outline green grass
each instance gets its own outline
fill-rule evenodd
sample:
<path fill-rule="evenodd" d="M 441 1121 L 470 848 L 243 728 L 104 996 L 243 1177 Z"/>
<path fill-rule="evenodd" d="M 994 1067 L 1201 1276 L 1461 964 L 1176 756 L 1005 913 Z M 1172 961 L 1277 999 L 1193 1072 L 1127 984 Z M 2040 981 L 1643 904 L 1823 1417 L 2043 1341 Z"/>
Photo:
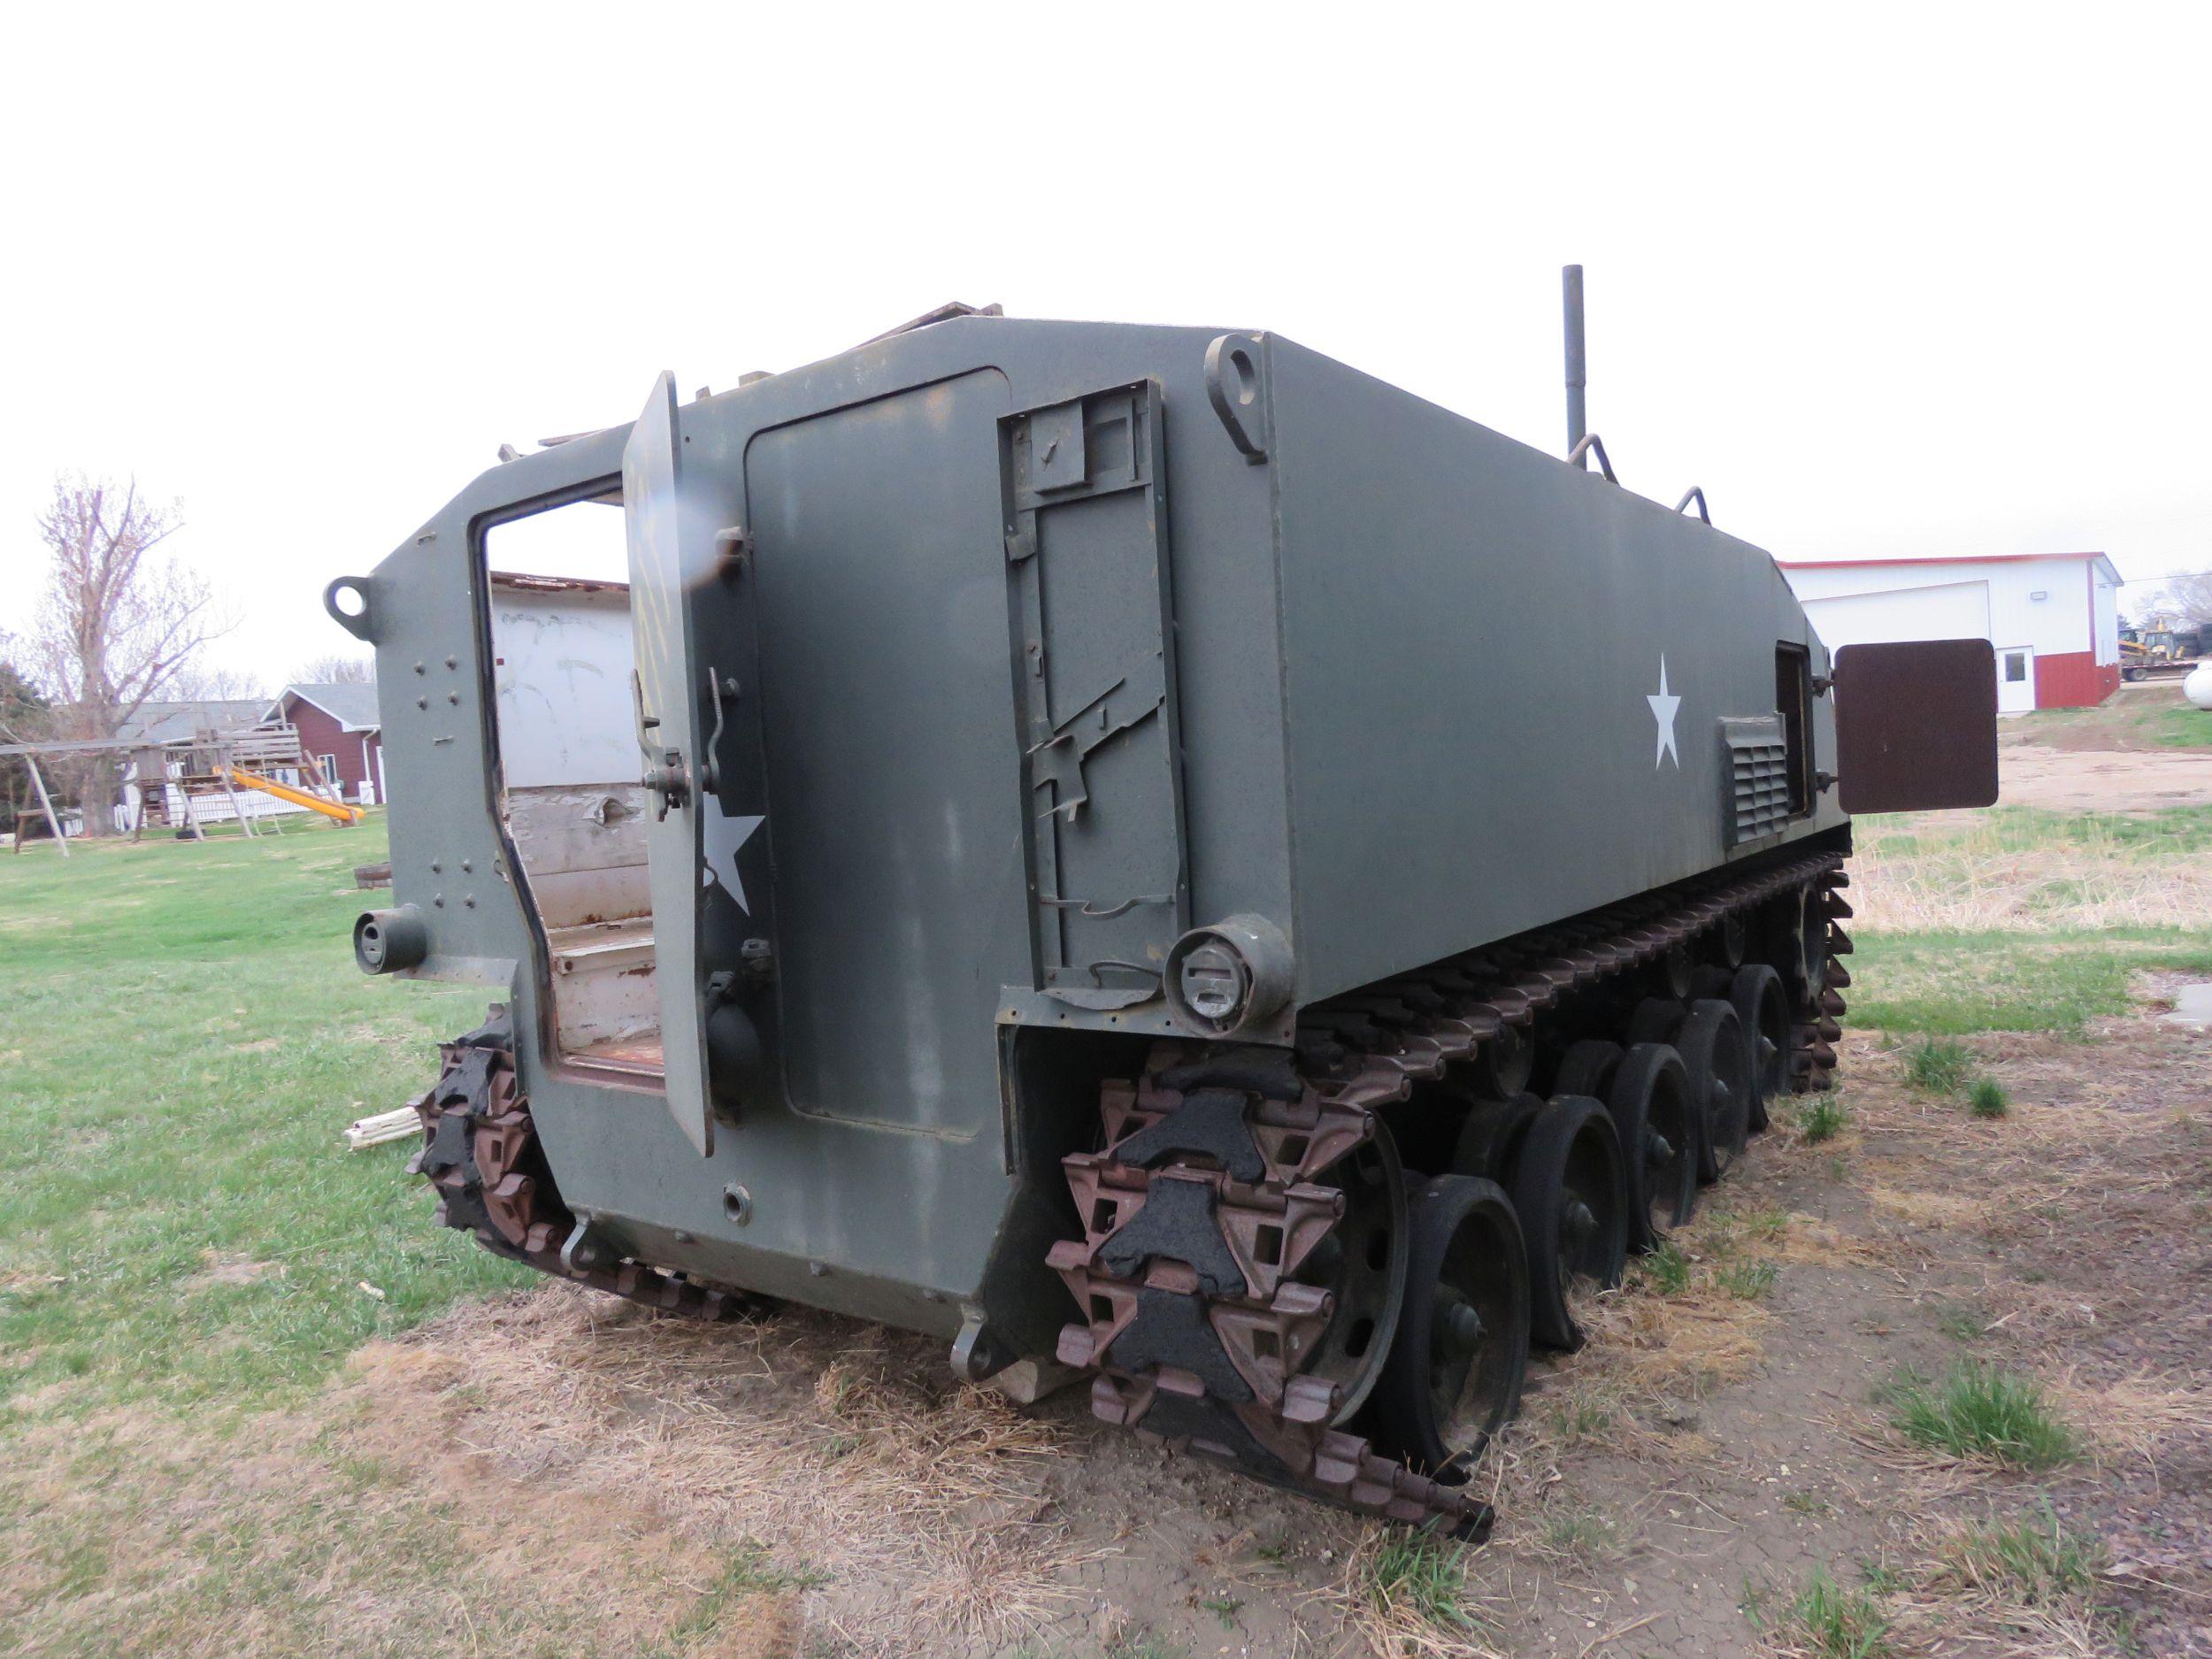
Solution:
<path fill-rule="evenodd" d="M 1863 1561 L 1859 1563 L 1860 1577 L 1870 1591 L 1878 1595 L 1900 1594 L 1908 1586 L 1908 1581 L 1903 1574 L 1880 1561 Z"/>
<path fill-rule="evenodd" d="M 1912 1371 L 1902 1372 L 1884 1392 L 1892 1410 L 1891 1424 L 1915 1443 L 1963 1457 L 1986 1457 L 2010 1467 L 2041 1471 L 2069 1461 L 2076 1455 L 2075 1435 L 2051 1412 L 2039 1386 L 2030 1378 L 1972 1361 L 1956 1363 L 1940 1381 L 1932 1381 Z"/>
<path fill-rule="evenodd" d="M 1737 1218 L 1746 1232 L 1755 1239 L 1770 1241 L 1779 1238 L 1787 1231 L 1789 1225 L 1789 1212 L 1778 1205 L 1770 1204 L 1740 1214 Z"/>
<path fill-rule="evenodd" d="M 2178 807 L 2137 814 L 2057 811 L 2008 806 L 1972 813 L 1864 818 L 1856 825 L 1861 878 L 1864 887 L 1850 997 L 1852 1023 L 1901 1033 L 1949 1038 L 1983 1031 L 2032 1031 L 2080 1036 L 2093 1020 L 2128 1011 L 2130 976 L 2147 970 L 2212 973 L 2212 928 L 2207 928 L 2206 872 L 2212 869 L 2212 806 Z"/>
<path fill-rule="evenodd" d="M 1479 1621 L 1464 1602 L 1466 1547 L 1417 1530 L 1395 1533 L 1383 1542 L 1366 1568 L 1366 1594 L 1377 1610 L 1386 1614 L 1399 1609 L 1409 1612 L 1432 1627 L 1444 1632 L 1471 1634 L 1479 1629 Z"/>
<path fill-rule="evenodd" d="M 1552 1407 L 1548 1415 L 1551 1428 L 1563 1442 L 1571 1446 L 1595 1442 L 1602 1439 L 1613 1426 L 1613 1414 L 1609 1409 L 1588 1401 L 1571 1400 Z"/>
<path fill-rule="evenodd" d="M 352 887 L 352 866 L 387 856 L 380 818 L 357 830 L 296 828 L 279 840 L 74 845 L 66 862 L 50 847 L 0 856 L 0 1231 L 9 1246 L 0 1280 L 0 1402 L 16 1411 L 81 1413 L 124 1401 L 247 1409 L 313 1387 L 366 1338 L 403 1331 L 470 1293 L 526 1282 L 526 1272 L 432 1225 L 428 1198 L 403 1171 L 408 1142 L 349 1153 L 341 1134 L 352 1118 L 403 1104 L 435 1071 L 434 1043 L 480 1018 L 484 995 L 364 978 L 350 961 L 349 925 L 367 897 Z"/>
<path fill-rule="evenodd" d="M 777 1566 L 761 1546 L 748 1540 L 733 1554 L 718 1578 L 702 1593 L 684 1617 L 672 1628 L 671 1636 L 680 1645 L 687 1645 L 691 1639 L 711 1636 L 733 1604 L 755 1594 L 814 1587 L 827 1582 L 827 1576 L 806 1568 L 788 1569 Z"/>
<path fill-rule="evenodd" d="M 1224 1596 L 1202 1600 L 1199 1604 L 1202 1609 L 1214 1614 L 1224 1629 L 1234 1629 L 1237 1616 L 1245 1604 L 1241 1599 Z"/>
<path fill-rule="evenodd" d="M 1979 1306 L 1965 1303 L 1949 1303 L 1941 1307 L 1938 1313 L 1938 1328 L 1953 1340 L 1963 1343 L 1977 1340 L 1987 1333 L 1988 1313 Z"/>
<path fill-rule="evenodd" d="M 1975 1524 L 1948 1548 L 1947 1566 L 1959 1578 L 1974 1586 L 1998 1591 L 2029 1606 L 2044 1606 L 2087 1597 L 2093 1590 L 2104 1555 L 2097 1540 L 2078 1535 L 2066 1529 L 2046 1499 L 2039 1512 L 2007 1525 Z"/>
<path fill-rule="evenodd" d="M 1933 860 L 2036 851 L 2054 848 L 2076 851 L 2140 853 L 2154 859 L 2193 856 L 2212 850 L 2212 807 L 2181 805 L 2138 812 L 2070 811 L 2006 803 L 1966 816 L 1949 813 L 1863 815 L 1855 822 L 1873 827 L 1885 856 L 1909 854 Z"/>
<path fill-rule="evenodd" d="M 1715 1274 L 1716 1281 L 1722 1289 L 1740 1300 L 1754 1301 L 1763 1298 L 1771 1289 L 1778 1278 L 1779 1268 L 1771 1261 L 1755 1260 L 1728 1264 Z"/>
<path fill-rule="evenodd" d="M 2148 970 L 2212 974 L 2212 936 L 2176 928 L 2113 928 L 2101 931 L 1863 933 L 1851 964 L 1850 1022 L 1900 1033 L 1957 1036 L 1985 1031 L 2043 1032 L 2079 1038 L 2092 1020 L 2128 1011 L 2130 976 Z"/>
<path fill-rule="evenodd" d="M 1637 1271 L 1663 1294 L 1680 1294 L 1688 1289 L 1692 1276 L 1692 1266 L 1686 1256 L 1672 1240 L 1666 1240 L 1636 1263 Z"/>
<path fill-rule="evenodd" d="M 2008 1096 L 2003 1087 L 1993 1079 L 1983 1077 L 1975 1080 L 1969 1094 L 1970 1110 L 1974 1117 L 1989 1119 L 2001 1118 L 2007 1115 L 2009 1108 Z"/>
<path fill-rule="evenodd" d="M 1961 1043 L 1947 1039 L 1924 1039 L 1909 1048 L 1904 1069 L 1907 1080 L 1912 1087 L 1932 1094 L 1949 1094 L 1960 1093 L 1972 1071 L 1972 1054 Z"/>
<path fill-rule="evenodd" d="M 1747 1585 L 1743 1609 L 1755 1625 L 1823 1659 L 1881 1659 L 1893 1651 L 1888 1641 L 1889 1619 L 1870 1591 L 1848 1589 L 1838 1584 L 1824 1568 L 1817 1567 L 1786 1601 Z"/>
<path fill-rule="evenodd" d="M 1801 1133 L 1807 1144 L 1816 1144 L 1831 1140 L 1841 1133 L 1847 1122 L 1847 1111 L 1839 1101 L 1829 1097 L 1822 1097 L 1798 1109 L 1798 1122 Z"/>
<path fill-rule="evenodd" d="M 1548 1519 L 1543 1533 L 1547 1547 L 1589 1563 L 1613 1553 L 1617 1547 L 1617 1536 L 1613 1525 L 1602 1515 L 1594 1510 L 1579 1509 L 1556 1514 Z"/>
<path fill-rule="evenodd" d="M 2212 748 L 2212 712 L 2196 710 L 2182 695 L 2180 677 L 2163 678 L 2147 682 L 2144 688 L 2125 692 L 2094 708 L 2035 711 L 2022 718 L 2021 725 L 2032 741 L 2047 733 L 2100 731 L 2162 747 L 2200 749 Z"/>
<path fill-rule="evenodd" d="M 2147 733 L 2154 742 L 2165 747 L 2189 748 L 2212 748 L 2212 712 L 2185 705 L 2161 709 L 2144 725 Z"/>

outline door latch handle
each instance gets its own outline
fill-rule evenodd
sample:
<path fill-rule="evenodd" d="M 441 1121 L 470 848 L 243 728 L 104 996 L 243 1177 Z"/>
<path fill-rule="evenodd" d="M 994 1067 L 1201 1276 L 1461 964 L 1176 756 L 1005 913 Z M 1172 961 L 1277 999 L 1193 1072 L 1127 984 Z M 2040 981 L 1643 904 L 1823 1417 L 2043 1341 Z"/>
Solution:
<path fill-rule="evenodd" d="M 657 821 L 664 819 L 670 806 L 683 806 L 690 798 L 690 775 L 679 749 L 656 745 L 651 737 L 660 724 L 659 718 L 645 712 L 640 674 L 634 669 L 631 677 L 637 738 L 645 763 L 641 778 L 641 786 L 654 797 Z"/>
<path fill-rule="evenodd" d="M 706 667 L 709 696 L 713 708 L 713 726 L 705 748 L 701 768 L 701 785 L 703 793 L 711 795 L 719 790 L 719 775 L 716 759 L 724 731 L 726 704 L 737 695 L 737 682 L 733 679 L 725 682 L 710 664 Z"/>

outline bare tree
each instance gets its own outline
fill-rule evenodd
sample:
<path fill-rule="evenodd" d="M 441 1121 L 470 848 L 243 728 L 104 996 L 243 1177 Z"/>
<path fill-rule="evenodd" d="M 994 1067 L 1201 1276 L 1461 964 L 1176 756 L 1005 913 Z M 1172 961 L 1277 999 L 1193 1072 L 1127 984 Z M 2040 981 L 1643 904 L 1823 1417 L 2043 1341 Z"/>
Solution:
<path fill-rule="evenodd" d="M 2212 571 L 2177 576 L 2170 579 L 2163 593 L 2158 596 L 2162 608 L 2174 614 L 2181 626 L 2200 627 L 2212 624 Z"/>
<path fill-rule="evenodd" d="M 232 668 L 210 667 L 196 660 L 178 672 L 167 690 L 172 700 L 206 703 L 234 701 L 271 700 L 259 677 Z"/>
<path fill-rule="evenodd" d="M 299 666 L 288 683 L 313 684 L 375 684 L 376 679 L 374 657 L 359 657 L 334 654 L 311 659 Z"/>
<path fill-rule="evenodd" d="M 51 503 L 38 523 L 51 561 L 46 593 L 31 636 L 31 663 L 54 709 L 55 736 L 80 740 L 111 739 L 144 703 L 171 687 L 201 647 L 234 625 L 218 608 L 208 585 L 157 549 L 181 524 L 176 503 L 163 506 L 143 500 L 133 479 L 121 487 L 80 474 L 57 477 Z M 100 754 L 80 769 L 78 793 L 88 834 L 110 833 L 118 760 Z"/>

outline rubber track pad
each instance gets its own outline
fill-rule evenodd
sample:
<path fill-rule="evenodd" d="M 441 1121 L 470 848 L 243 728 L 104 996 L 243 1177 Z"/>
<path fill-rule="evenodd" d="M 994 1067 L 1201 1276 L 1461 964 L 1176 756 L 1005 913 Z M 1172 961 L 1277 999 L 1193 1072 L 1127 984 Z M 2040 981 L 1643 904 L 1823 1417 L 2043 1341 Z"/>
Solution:
<path fill-rule="evenodd" d="M 1175 1110 L 1150 1125 L 1127 1137 L 1110 1151 L 1114 1159 L 1128 1166 L 1149 1169 L 1176 1154 L 1213 1157 L 1233 1179 L 1249 1185 L 1262 1180 L 1266 1170 L 1264 1160 L 1245 1119 L 1245 1095 L 1215 1088 L 1189 1094 Z"/>
<path fill-rule="evenodd" d="M 1241 1268 L 1229 1248 L 1216 1217 L 1216 1192 L 1210 1183 L 1163 1178 L 1151 1182 L 1145 1202 L 1134 1217 L 1099 1246 L 1098 1257 L 1111 1274 L 1134 1280 L 1147 1260 L 1159 1256 L 1188 1264 L 1197 1275 L 1201 1290 L 1209 1295 L 1244 1295 L 1248 1288 Z"/>
<path fill-rule="evenodd" d="M 1173 1365 L 1196 1376 L 1212 1398 L 1234 1403 L 1252 1400 L 1253 1391 L 1229 1359 L 1202 1302 L 1191 1296 L 1144 1287 L 1138 1292 L 1138 1313 L 1111 1344 L 1106 1358 L 1118 1369 L 1133 1373 L 1148 1364 Z M 1174 1396 L 1164 1394 L 1156 1396 L 1155 1411 L 1160 1402 Z"/>

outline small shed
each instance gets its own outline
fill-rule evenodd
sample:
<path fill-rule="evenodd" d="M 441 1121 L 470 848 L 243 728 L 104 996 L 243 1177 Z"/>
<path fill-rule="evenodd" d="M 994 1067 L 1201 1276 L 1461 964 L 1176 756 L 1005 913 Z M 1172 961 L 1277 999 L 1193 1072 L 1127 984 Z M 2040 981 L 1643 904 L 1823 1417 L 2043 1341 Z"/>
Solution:
<path fill-rule="evenodd" d="M 303 754 L 320 768 L 324 782 L 349 802 L 370 807 L 385 801 L 378 687 L 373 683 L 298 683 L 287 685 L 278 699 L 265 706 L 263 720 L 288 722 L 297 729 Z"/>
<path fill-rule="evenodd" d="M 1960 638 L 1986 638 L 1995 650 L 2000 712 L 2095 705 L 2116 691 L 2121 681 L 2117 597 L 2122 580 L 2110 559 L 2101 551 L 2056 554 L 1907 557 L 1879 560 L 1783 561 L 1780 567 L 1815 627 L 1831 650 L 1862 642 Z"/>

